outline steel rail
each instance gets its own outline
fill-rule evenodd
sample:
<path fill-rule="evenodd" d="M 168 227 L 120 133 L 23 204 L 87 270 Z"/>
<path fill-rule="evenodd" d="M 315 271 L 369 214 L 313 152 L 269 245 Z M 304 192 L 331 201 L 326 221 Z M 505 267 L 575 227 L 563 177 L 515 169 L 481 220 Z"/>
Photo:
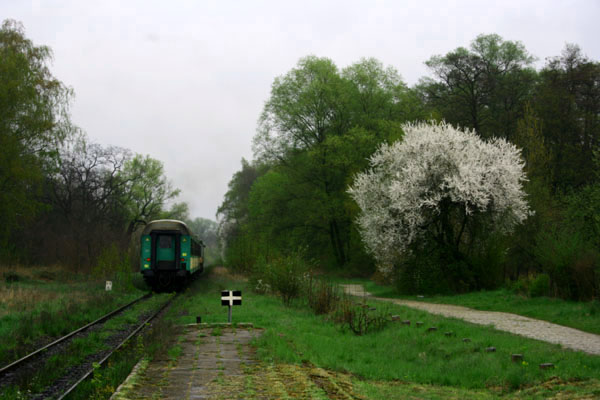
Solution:
<path fill-rule="evenodd" d="M 68 339 L 74 335 L 87 329 L 92 326 L 102 322 L 108 319 L 114 315 L 140 301 L 151 296 L 151 292 L 125 305 L 118 308 L 90 323 L 73 331 L 49 344 L 48 344 L 21 358 L 11 363 L 0 369 L 0 378 L 8 372 L 14 369 L 28 360 L 31 359 L 40 353 Z"/>
<path fill-rule="evenodd" d="M 108 354 L 104 358 L 98 362 L 98 365 L 102 366 L 111 356 L 125 344 L 128 340 L 134 336 L 140 331 L 153 319 L 172 302 L 175 298 L 179 296 L 179 293 L 164 303 L 158 310 L 145 320 L 133 331 L 118 345 Z M 58 400 L 62 400 L 69 394 L 81 383 L 85 380 L 92 375 L 95 369 L 93 367 L 74 384 L 65 392 L 56 399 Z"/>

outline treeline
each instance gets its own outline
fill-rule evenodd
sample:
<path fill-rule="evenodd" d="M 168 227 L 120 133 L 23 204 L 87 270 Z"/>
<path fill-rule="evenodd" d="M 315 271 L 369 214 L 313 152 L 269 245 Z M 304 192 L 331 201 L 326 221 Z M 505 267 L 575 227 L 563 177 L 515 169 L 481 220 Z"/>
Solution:
<path fill-rule="evenodd" d="M 8 20 L 3 22 L 0 32 L 0 221 L 0 263 L 47 264 L 59 263 L 80 271 L 88 271 L 94 268 L 128 268 L 138 263 L 136 234 L 144 224 L 153 219 L 170 218 L 189 220 L 187 203 L 173 203 L 179 191 L 171 186 L 164 173 L 163 165 L 159 160 L 133 153 L 129 150 L 113 146 L 103 146 L 92 141 L 70 121 L 69 106 L 74 92 L 53 76 L 48 67 L 52 54 L 48 47 L 35 45 L 26 37 L 22 24 Z M 216 223 L 198 218 L 190 222 L 190 226 L 214 245 L 216 241 Z"/>
<path fill-rule="evenodd" d="M 525 188 L 530 206 L 535 213 L 513 235 L 494 238 L 487 247 L 487 251 L 468 263 L 474 267 L 456 278 L 461 284 L 438 281 L 441 260 L 432 260 L 422 253 L 421 262 L 411 265 L 411 273 L 393 277 L 408 292 L 446 291 L 458 287 L 467 290 L 495 287 L 511 281 L 514 287 L 532 294 L 554 295 L 576 299 L 587 299 L 600 295 L 600 188 L 598 179 L 600 127 L 600 63 L 588 59 L 576 45 L 567 45 L 560 56 L 547 59 L 543 68 L 536 70 L 533 65 L 535 59 L 520 42 L 507 41 L 495 34 L 478 36 L 467 48 L 460 47 L 444 55 L 433 56 L 426 63 L 433 75 L 410 88 L 403 83 L 397 71 L 374 59 L 363 59 L 341 70 L 330 59 L 311 56 L 301 59 L 291 71 L 275 80 L 260 118 L 254 142 L 254 160 L 242 160 L 242 168 L 230 180 L 229 189 L 219 210 L 221 221 L 220 230 L 226 264 L 241 270 L 252 271 L 256 265 L 298 251 L 325 268 L 338 268 L 353 274 L 372 274 L 376 267 L 373 258 L 366 253 L 355 224 L 358 209 L 347 191 L 355 175 L 369 166 L 368 159 L 380 145 L 402 139 L 401 123 L 419 120 L 443 120 L 455 126 L 474 129 L 481 138 L 501 137 L 521 147 L 528 178 Z"/>

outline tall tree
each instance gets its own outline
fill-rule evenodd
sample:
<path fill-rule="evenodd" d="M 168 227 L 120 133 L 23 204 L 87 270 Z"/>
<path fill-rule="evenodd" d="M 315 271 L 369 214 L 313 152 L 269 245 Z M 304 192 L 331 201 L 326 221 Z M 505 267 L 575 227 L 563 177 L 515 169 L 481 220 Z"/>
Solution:
<path fill-rule="evenodd" d="M 72 128 L 68 115 L 68 106 L 72 91 L 66 87 L 52 75 L 48 66 L 52 56 L 50 48 L 43 46 L 36 46 L 26 37 L 23 25 L 11 20 L 5 20 L 0 29 L 0 219 L 2 223 L 0 230 L 0 248 L 4 251 L 10 247 L 8 241 L 11 233 L 34 216 L 41 208 L 39 197 L 41 184 L 51 159 L 56 155 L 57 144 Z"/>
<path fill-rule="evenodd" d="M 127 212 L 129 220 L 127 230 L 128 237 L 130 237 L 140 225 L 143 225 L 160 216 L 167 202 L 179 195 L 180 191 L 173 188 L 164 173 L 164 167 L 161 161 L 152 158 L 148 156 L 143 156 L 138 154 L 126 163 L 123 170 L 122 179 L 127 183 L 127 187 L 124 193 L 123 204 Z M 186 217 L 187 211 L 187 204 L 184 209 L 173 209 L 174 213 L 180 212 L 180 217 Z"/>
<path fill-rule="evenodd" d="M 96 257 L 107 244 L 120 241 L 122 237 L 123 226 L 126 222 L 126 216 L 120 204 L 127 183 L 121 179 L 125 164 L 130 157 L 130 151 L 112 146 L 103 146 L 89 141 L 84 134 L 76 134 L 69 137 L 60 148 L 56 171 L 49 178 L 46 191 L 47 196 L 46 202 L 53 207 L 46 217 L 50 220 L 49 230 L 53 231 L 53 235 L 45 235 L 40 242 L 53 244 L 55 238 L 60 238 L 71 246 L 53 246 L 61 248 L 62 254 L 59 259 L 64 262 L 78 267 L 88 266 L 95 261 Z M 54 258 L 47 254 L 48 259 Z"/>
<path fill-rule="evenodd" d="M 219 246 L 222 252 L 221 256 L 227 264 L 240 270 L 248 270 L 253 263 L 254 255 L 252 249 L 257 239 L 247 235 L 248 213 L 248 204 L 250 192 L 256 179 L 264 173 L 267 167 L 258 163 L 251 163 L 242 158 L 242 168 L 234 174 L 230 181 L 223 201 L 217 212 L 217 216 L 219 223 L 218 234 Z"/>
<path fill-rule="evenodd" d="M 330 253 L 337 265 L 344 265 L 352 259 L 353 241 L 359 238 L 353 234 L 352 222 L 356 211 L 345 190 L 352 175 L 366 165 L 366 160 L 379 142 L 401 137 L 400 121 L 416 116 L 420 109 L 418 100 L 402 81 L 398 73 L 392 68 L 386 68 L 376 59 L 363 59 L 340 72 L 331 59 L 311 57 L 302 58 L 296 67 L 273 83 L 271 96 L 265 105 L 254 144 L 256 158 L 269 160 L 274 167 L 270 173 L 258 179 L 250 198 L 250 215 L 256 228 L 262 226 L 274 240 L 267 242 L 271 244 L 287 240 L 291 246 L 310 245 L 314 253 Z M 267 228 L 263 221 L 273 221 Z"/>
<path fill-rule="evenodd" d="M 470 50 L 460 47 L 444 56 L 437 55 L 430 58 L 426 63 L 438 80 L 428 79 L 422 80 L 418 88 L 431 106 L 439 110 L 444 118 L 452 124 L 472 128 L 483 137 L 497 136 L 510 139 L 516 127 L 517 120 L 522 116 L 524 104 L 531 95 L 536 76 L 535 71 L 530 67 L 534 59 L 520 42 L 504 41 L 498 34 L 480 35 L 471 43 Z"/>
<path fill-rule="evenodd" d="M 550 59 L 540 74 L 540 83 L 536 91 L 534 106 L 536 112 L 544 123 L 544 137 L 554 156 L 554 174 L 553 185 L 555 189 L 563 189 L 571 187 L 579 187 L 595 180 L 593 154 L 600 144 L 600 63 L 591 61 L 583 55 L 579 47 L 575 45 L 567 45 L 561 56 Z"/>

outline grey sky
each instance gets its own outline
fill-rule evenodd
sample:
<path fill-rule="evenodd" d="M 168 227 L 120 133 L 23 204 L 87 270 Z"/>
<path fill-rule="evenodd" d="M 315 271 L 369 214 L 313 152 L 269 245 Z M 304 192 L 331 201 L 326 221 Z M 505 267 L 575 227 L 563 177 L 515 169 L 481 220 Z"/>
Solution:
<path fill-rule="evenodd" d="M 423 63 L 433 55 L 446 53 L 460 46 L 467 46 L 479 33 L 497 33 L 507 40 L 519 40 L 538 59 L 537 66 L 542 66 L 545 58 L 559 55 L 566 43 L 577 43 L 591 59 L 600 60 L 600 1 L 361 1 L 84 1 L 80 0 L 46 1 L 0 0 L 0 19 L 11 18 L 24 23 L 27 36 L 37 44 L 49 45 L 54 51 L 53 74 L 77 93 L 72 108 L 73 121 L 85 131 L 93 141 L 125 147 L 137 153 L 147 154 L 164 162 L 168 178 L 183 191 L 179 199 L 188 202 L 192 216 L 214 219 L 232 174 L 240 168 L 241 157 L 252 159 L 251 142 L 262 107 L 268 97 L 273 79 L 292 69 L 300 58 L 309 54 L 331 58 L 340 69 L 364 57 L 374 57 L 398 70 L 407 84 L 412 85 L 429 72 Z"/>

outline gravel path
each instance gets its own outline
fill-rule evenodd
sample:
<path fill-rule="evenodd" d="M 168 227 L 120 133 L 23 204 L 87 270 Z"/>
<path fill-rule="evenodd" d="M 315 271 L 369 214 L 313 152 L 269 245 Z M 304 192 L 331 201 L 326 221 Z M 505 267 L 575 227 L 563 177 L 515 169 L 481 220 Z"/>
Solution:
<path fill-rule="evenodd" d="M 376 297 L 365 291 L 361 285 L 348 284 L 342 285 L 346 293 L 357 296 L 367 297 L 374 300 L 383 301 L 418 309 L 443 316 L 461 319 L 473 323 L 483 325 L 493 325 L 496 329 L 543 341 L 562 345 L 563 347 L 596 355 L 600 355 L 600 335 L 589 333 L 544 321 L 504 312 L 486 311 L 476 310 L 461 306 L 429 303 L 417 301 Z"/>

